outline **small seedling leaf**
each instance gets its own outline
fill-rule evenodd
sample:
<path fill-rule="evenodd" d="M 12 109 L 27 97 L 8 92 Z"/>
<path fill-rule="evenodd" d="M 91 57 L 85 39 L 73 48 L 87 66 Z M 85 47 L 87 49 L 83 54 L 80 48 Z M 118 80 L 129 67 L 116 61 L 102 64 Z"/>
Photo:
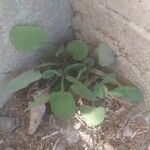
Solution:
<path fill-rule="evenodd" d="M 143 95 L 139 89 L 135 87 L 127 86 L 120 86 L 116 88 L 109 93 L 110 96 L 119 97 L 123 99 L 130 100 L 128 101 L 134 102 L 138 102 L 143 100 L 144 99 Z"/>
<path fill-rule="evenodd" d="M 102 43 L 97 47 L 96 51 L 98 56 L 99 64 L 99 65 L 104 66 L 109 66 L 115 62 L 115 56 L 113 52 L 109 46 L 104 42 Z"/>
<path fill-rule="evenodd" d="M 35 71 L 31 70 L 29 71 L 28 71 L 24 73 L 15 79 L 10 82 L 4 86 L 3 91 L 4 89 L 5 94 L 11 94 L 15 92 L 25 88 L 31 84 L 32 83 L 41 79 L 42 77 L 41 73 L 39 71 Z"/>
<path fill-rule="evenodd" d="M 57 117 L 63 120 L 67 120 L 71 118 L 74 115 L 75 111 L 75 104 L 74 100 L 72 96 L 69 92 L 55 92 L 51 94 L 50 97 L 50 103 L 52 111 Z"/>
<path fill-rule="evenodd" d="M 83 98 L 88 100 L 89 101 L 96 101 L 97 99 L 95 94 L 91 91 L 82 83 L 78 80 L 72 77 L 68 76 L 66 79 L 74 84 L 70 86 L 72 87 L 71 88 L 75 93 Z"/>
<path fill-rule="evenodd" d="M 88 53 L 88 51 L 87 44 L 83 41 L 76 40 L 72 41 L 72 42 L 68 44 L 68 48 L 67 48 L 69 53 L 72 55 L 74 60 L 82 61 L 83 60 L 87 57 Z"/>
<path fill-rule="evenodd" d="M 87 57 L 84 62 L 85 62 L 86 67 L 87 69 L 91 69 L 94 65 L 94 59 L 91 57 Z"/>
<path fill-rule="evenodd" d="M 81 106 L 80 110 L 82 117 L 86 124 L 90 127 L 94 127 L 98 125 L 104 121 L 105 115 L 105 108 L 101 107 L 97 107 L 96 109 L 96 107 L 92 107 L 85 105 L 83 106 Z"/>
<path fill-rule="evenodd" d="M 49 38 L 48 33 L 44 31 L 41 27 L 32 25 L 18 25 L 16 26 L 15 26 L 11 29 L 10 34 L 10 38 L 12 43 L 15 47 L 16 49 L 21 50 L 27 52 L 36 51 L 34 50 L 39 50 L 39 49 L 47 47 L 49 42 Z"/>
<path fill-rule="evenodd" d="M 97 83 L 94 87 L 94 92 L 97 97 L 102 99 L 108 96 L 108 88 L 104 85 L 106 84 L 100 83 L 98 85 Z"/>

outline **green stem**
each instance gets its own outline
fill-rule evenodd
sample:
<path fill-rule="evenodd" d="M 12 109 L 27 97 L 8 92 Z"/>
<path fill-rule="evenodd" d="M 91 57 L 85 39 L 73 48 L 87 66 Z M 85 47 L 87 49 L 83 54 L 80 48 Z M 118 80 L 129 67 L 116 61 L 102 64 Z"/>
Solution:
<path fill-rule="evenodd" d="M 64 92 L 64 75 L 62 75 L 61 82 L 61 91 Z"/>

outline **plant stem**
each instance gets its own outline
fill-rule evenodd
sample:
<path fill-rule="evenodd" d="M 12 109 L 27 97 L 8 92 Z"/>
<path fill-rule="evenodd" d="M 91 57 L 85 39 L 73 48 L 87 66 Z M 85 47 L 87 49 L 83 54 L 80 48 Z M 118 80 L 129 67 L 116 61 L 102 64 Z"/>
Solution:
<path fill-rule="evenodd" d="M 64 92 L 64 75 L 62 75 L 61 82 L 61 91 Z"/>

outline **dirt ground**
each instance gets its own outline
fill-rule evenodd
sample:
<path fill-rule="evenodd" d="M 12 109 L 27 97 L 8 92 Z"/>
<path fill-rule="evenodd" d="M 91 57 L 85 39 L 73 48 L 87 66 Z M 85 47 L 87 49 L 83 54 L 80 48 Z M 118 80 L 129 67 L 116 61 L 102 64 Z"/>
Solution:
<path fill-rule="evenodd" d="M 144 109 L 143 104 L 136 105 L 128 102 L 116 99 L 107 99 L 105 102 L 106 109 L 107 111 L 107 115 L 104 123 L 95 128 L 91 128 L 87 127 L 81 119 L 79 115 L 75 115 L 73 119 L 67 122 L 63 122 L 56 118 L 50 113 L 48 112 L 44 115 L 43 120 L 41 124 L 38 128 L 34 135 L 28 135 L 27 130 L 29 122 L 29 112 L 24 114 L 24 110 L 27 106 L 27 102 L 24 94 L 20 93 L 12 97 L 5 105 L 0 111 L 0 116 L 13 117 L 20 122 L 15 129 L 9 133 L 5 133 L 1 129 L 0 136 L 0 150 L 7 150 L 9 146 L 14 150 L 150 150 L 150 112 L 145 112 Z M 139 111 L 139 107 L 143 107 L 143 111 Z"/>

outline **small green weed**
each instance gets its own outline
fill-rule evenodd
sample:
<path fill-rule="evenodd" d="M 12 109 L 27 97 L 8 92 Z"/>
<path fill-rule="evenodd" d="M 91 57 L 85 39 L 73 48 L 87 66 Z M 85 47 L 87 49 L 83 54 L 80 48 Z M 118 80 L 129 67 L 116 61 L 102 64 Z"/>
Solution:
<path fill-rule="evenodd" d="M 82 117 L 85 122 L 88 126 L 93 127 L 98 125 L 104 121 L 105 117 L 105 108 L 101 106 L 95 107 L 95 101 L 104 101 L 108 97 L 116 97 L 133 102 L 138 102 L 143 100 L 143 96 L 141 92 L 138 88 L 131 86 L 125 86 L 120 83 L 117 79 L 115 72 L 110 71 L 111 65 L 115 63 L 115 55 L 107 44 L 103 42 L 95 49 L 96 57 L 92 57 L 90 56 L 87 44 L 83 41 L 78 40 L 74 40 L 66 46 L 61 46 L 55 54 L 55 62 L 51 63 L 49 62 L 38 66 L 34 69 L 28 71 L 11 81 L 4 87 L 4 93 L 11 94 L 18 91 L 28 87 L 30 85 L 35 82 L 42 82 L 47 89 L 48 93 L 39 95 L 35 100 L 36 101 L 30 103 L 28 109 L 47 103 L 49 103 L 52 111 L 57 117 L 63 120 L 67 120 L 73 117 L 77 110 L 80 111 Z M 10 33 L 11 42 L 17 49 L 29 52 L 34 51 L 49 45 L 48 43 L 49 39 L 47 34 L 41 27 L 35 26 L 18 26 L 13 27 Z M 55 65 L 51 65 L 54 63 Z"/>

